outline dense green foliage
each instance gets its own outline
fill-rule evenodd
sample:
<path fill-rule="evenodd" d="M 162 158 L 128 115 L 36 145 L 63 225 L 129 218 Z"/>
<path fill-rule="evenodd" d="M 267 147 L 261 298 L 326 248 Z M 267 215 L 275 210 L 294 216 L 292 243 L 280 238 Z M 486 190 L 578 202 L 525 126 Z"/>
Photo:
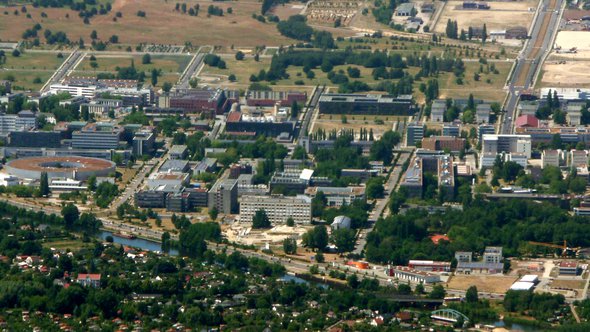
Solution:
<path fill-rule="evenodd" d="M 367 237 L 366 256 L 368 260 L 382 263 L 405 264 L 410 259 L 452 260 L 455 251 L 470 251 L 481 252 L 485 246 L 494 245 L 503 246 L 506 255 L 511 256 L 534 249 L 527 246 L 527 241 L 559 243 L 566 239 L 571 246 L 590 246 L 590 240 L 585 234 L 590 231 L 590 222 L 588 218 L 571 216 L 560 208 L 551 204 L 517 200 L 490 202 L 477 198 L 469 205 L 465 206 L 463 211 L 449 209 L 443 214 L 428 214 L 425 210 L 411 209 L 404 214 L 395 215 L 378 221 L 373 231 Z M 432 233 L 447 234 L 453 240 L 449 243 L 443 241 L 435 246 L 428 237 Z"/>

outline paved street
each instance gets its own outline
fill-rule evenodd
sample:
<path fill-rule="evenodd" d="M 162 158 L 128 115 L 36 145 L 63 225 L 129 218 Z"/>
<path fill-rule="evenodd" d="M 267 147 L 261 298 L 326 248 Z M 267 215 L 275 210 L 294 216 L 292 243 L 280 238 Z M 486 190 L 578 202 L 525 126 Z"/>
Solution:
<path fill-rule="evenodd" d="M 534 87 L 536 76 L 546 54 L 552 50 L 554 34 L 559 25 L 559 19 L 561 15 L 564 0 L 543 0 L 536 17 L 534 21 L 530 39 L 526 42 L 519 56 L 510 80 L 508 84 L 509 94 L 504 108 L 505 112 L 498 132 L 502 134 L 511 134 L 516 115 L 516 109 L 519 97 L 522 92 Z"/>

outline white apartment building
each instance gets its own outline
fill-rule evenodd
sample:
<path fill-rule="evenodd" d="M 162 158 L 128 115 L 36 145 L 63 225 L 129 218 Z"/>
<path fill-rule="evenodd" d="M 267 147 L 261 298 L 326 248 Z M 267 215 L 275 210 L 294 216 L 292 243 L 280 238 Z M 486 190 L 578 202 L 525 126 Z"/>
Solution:
<path fill-rule="evenodd" d="M 72 96 L 76 97 L 77 96 L 81 96 L 92 99 L 95 95 L 97 90 L 97 85 L 80 85 L 58 84 L 51 84 L 49 94 L 57 94 L 67 92 Z"/>
<path fill-rule="evenodd" d="M 482 138 L 482 148 L 480 162 L 481 167 L 489 167 L 493 165 L 493 160 L 490 165 L 491 157 L 500 154 L 510 154 L 514 153 L 518 156 L 516 161 L 521 163 L 525 156 L 528 160 L 531 156 L 531 135 L 515 135 L 493 134 L 484 134 Z"/>
<path fill-rule="evenodd" d="M 307 224 L 311 223 L 312 214 L 311 211 L 311 198 L 303 195 L 299 195 L 295 197 L 288 197 L 281 195 L 273 195 L 269 196 L 257 195 L 245 195 L 241 197 L 240 206 L 240 221 L 251 222 L 257 211 L 261 210 L 265 211 L 272 225 L 285 223 L 290 216 L 297 224 Z"/>
<path fill-rule="evenodd" d="M 559 167 L 562 157 L 562 152 L 559 150 L 543 150 L 541 158 L 542 160 L 542 168 L 544 168 L 548 166 L 552 166 Z"/>

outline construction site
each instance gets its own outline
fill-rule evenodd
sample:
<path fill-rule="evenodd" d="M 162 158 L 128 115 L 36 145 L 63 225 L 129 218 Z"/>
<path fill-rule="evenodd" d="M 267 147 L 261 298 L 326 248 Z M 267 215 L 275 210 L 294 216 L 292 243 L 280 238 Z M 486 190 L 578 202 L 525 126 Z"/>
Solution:
<path fill-rule="evenodd" d="M 314 0 L 316 1 L 309 2 L 305 10 L 305 15 L 307 16 L 309 23 L 326 24 L 338 26 L 348 26 L 355 15 L 358 13 L 361 3 L 357 1 L 343 0 Z"/>

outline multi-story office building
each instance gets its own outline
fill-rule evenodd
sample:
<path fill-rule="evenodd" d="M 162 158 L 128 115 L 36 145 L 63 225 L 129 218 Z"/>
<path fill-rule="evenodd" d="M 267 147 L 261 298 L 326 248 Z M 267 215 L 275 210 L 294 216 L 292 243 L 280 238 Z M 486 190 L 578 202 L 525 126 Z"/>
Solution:
<path fill-rule="evenodd" d="M 11 131 L 8 136 L 8 146 L 11 147 L 43 148 L 57 148 L 61 147 L 61 136 L 59 132 L 31 131 Z"/>
<path fill-rule="evenodd" d="M 433 137 L 422 138 L 422 148 L 428 150 L 439 151 L 443 151 L 447 150 L 451 152 L 458 152 L 464 149 L 466 143 L 465 139 L 451 136 L 431 136 Z"/>
<path fill-rule="evenodd" d="M 293 102 L 297 102 L 303 104 L 307 101 L 307 93 L 303 92 L 279 91 L 272 91 L 252 90 L 248 90 L 246 97 L 246 101 L 248 106 L 255 106 L 270 107 L 274 106 L 278 103 L 283 106 L 291 106 Z"/>
<path fill-rule="evenodd" d="M 482 143 L 483 139 L 483 135 L 490 134 L 495 134 L 495 127 L 492 125 L 487 124 L 483 124 L 483 125 L 478 126 L 477 132 L 479 143 Z"/>
<path fill-rule="evenodd" d="M 407 170 L 402 179 L 400 186 L 407 189 L 409 197 L 422 197 L 423 181 L 422 158 L 415 158 L 411 161 Z"/>
<path fill-rule="evenodd" d="M 155 134 L 150 130 L 143 130 L 135 132 L 132 142 L 132 150 L 134 155 L 138 156 L 145 155 L 149 155 L 153 154 L 155 147 L 154 148 L 155 138 Z"/>
<path fill-rule="evenodd" d="M 211 210 L 216 208 L 218 212 L 226 214 L 238 213 L 238 187 L 236 179 L 225 179 L 221 178 L 215 183 L 209 191 L 208 196 L 208 209 Z"/>
<path fill-rule="evenodd" d="M 444 123 L 442 129 L 442 136 L 460 137 L 460 127 L 458 124 L 450 123 Z"/>
<path fill-rule="evenodd" d="M 371 115 L 408 115 L 413 113 L 414 109 L 412 95 L 401 95 L 396 97 L 384 95 L 373 95 L 369 94 L 365 95 L 357 94 L 323 94 L 319 100 L 319 112 L 326 114 L 348 114 Z"/>
<path fill-rule="evenodd" d="M 79 149 L 115 149 L 119 146 L 119 142 L 123 128 L 112 124 L 104 123 L 90 123 L 81 129 L 72 133 L 72 147 Z"/>
<path fill-rule="evenodd" d="M 310 187 L 305 190 L 305 194 L 313 199 L 320 191 L 324 194 L 327 200 L 327 206 L 332 206 L 339 207 L 343 205 L 349 205 L 356 200 L 365 200 L 365 187 Z"/>
<path fill-rule="evenodd" d="M 424 134 L 426 130 L 426 126 L 424 124 L 416 123 L 412 123 L 407 126 L 406 138 L 406 142 L 407 146 L 414 146 L 424 138 Z"/>
<path fill-rule="evenodd" d="M 444 193 L 445 200 L 450 200 L 454 198 L 454 190 L 455 186 L 454 175 L 454 170 L 452 160 L 450 156 L 445 155 L 438 159 L 438 180 L 439 190 Z"/>
<path fill-rule="evenodd" d="M 311 198 L 303 195 L 299 195 L 295 197 L 290 197 L 281 195 L 261 196 L 256 196 L 246 195 L 241 197 L 240 206 L 240 221 L 251 221 L 257 211 L 264 210 L 272 224 L 284 224 L 290 216 L 298 224 L 307 224 L 311 223 L 312 212 L 311 209 Z"/>
<path fill-rule="evenodd" d="M 444 115 L 447 109 L 445 100 L 438 99 L 433 101 L 431 107 L 431 114 L 430 112 L 431 121 L 436 122 L 443 122 L 444 120 Z"/>
<path fill-rule="evenodd" d="M 495 155 L 499 155 L 514 154 L 518 156 L 522 155 L 528 159 L 531 155 L 531 135 L 497 135 L 483 134 L 482 149 L 480 164 L 483 167 L 489 167 L 494 165 L 489 163 L 490 159 Z M 518 160 L 522 162 L 522 157 L 518 157 Z"/>
<path fill-rule="evenodd" d="M 558 167 L 561 165 L 562 155 L 562 151 L 560 150 L 543 150 L 541 158 L 542 160 L 542 168 L 544 168 L 548 166 L 553 166 Z"/>
<path fill-rule="evenodd" d="M 20 131 L 32 130 L 36 129 L 37 125 L 37 121 L 35 113 L 27 110 L 23 110 L 17 114 L 0 114 L 0 134 L 8 134 L 9 132 Z"/>
<path fill-rule="evenodd" d="M 484 251 L 483 258 L 483 262 L 486 263 L 498 263 L 502 262 L 503 258 L 502 253 L 502 247 L 486 247 Z"/>
<path fill-rule="evenodd" d="M 174 145 L 170 148 L 169 155 L 170 159 L 178 159 L 180 160 L 185 159 L 188 155 L 188 149 L 186 145 Z"/>

